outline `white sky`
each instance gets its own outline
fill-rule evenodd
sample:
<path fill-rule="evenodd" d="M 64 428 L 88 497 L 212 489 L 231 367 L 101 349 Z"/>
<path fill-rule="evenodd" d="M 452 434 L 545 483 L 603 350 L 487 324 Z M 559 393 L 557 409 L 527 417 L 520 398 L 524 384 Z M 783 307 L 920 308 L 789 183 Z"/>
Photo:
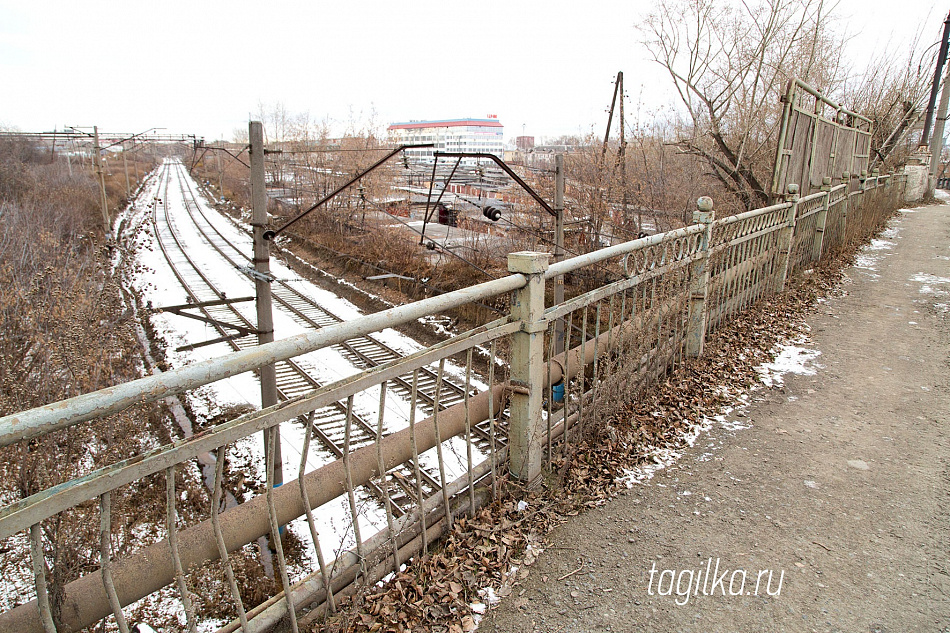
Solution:
<path fill-rule="evenodd" d="M 616 71 L 623 70 L 630 114 L 642 100 L 644 114 L 673 101 L 666 78 L 646 58 L 633 25 L 653 6 L 652 0 L 483 0 L 479 2 L 450 0 L 184 1 L 88 1 L 0 0 L 0 125 L 31 131 L 96 124 L 108 132 L 137 132 L 161 126 L 171 133 L 193 133 L 210 139 L 232 136 L 263 103 L 267 110 L 279 102 L 291 113 L 309 112 L 313 119 L 329 118 L 339 134 L 350 119 L 364 120 L 373 110 L 380 125 L 403 120 L 498 115 L 508 139 L 521 134 L 547 136 L 603 129 Z M 855 35 L 844 54 L 859 58 L 889 49 L 901 56 L 922 23 L 927 43 L 939 39 L 945 8 L 933 0 L 840 0 L 841 24 Z"/>

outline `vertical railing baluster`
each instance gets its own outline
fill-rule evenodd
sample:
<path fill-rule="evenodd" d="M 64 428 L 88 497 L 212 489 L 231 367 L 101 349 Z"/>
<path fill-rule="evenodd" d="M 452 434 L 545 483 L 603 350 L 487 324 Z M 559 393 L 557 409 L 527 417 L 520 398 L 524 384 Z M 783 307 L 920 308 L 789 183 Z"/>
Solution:
<path fill-rule="evenodd" d="M 409 418 L 410 440 L 412 452 L 417 498 L 417 502 L 420 520 L 423 545 L 423 556 L 427 556 L 428 550 L 428 543 L 426 517 L 424 506 L 424 497 L 422 485 L 421 469 L 415 433 L 415 421 L 418 392 L 418 379 L 419 369 L 413 371 L 411 389 Z"/>
<path fill-rule="evenodd" d="M 586 421 L 584 418 L 584 401 L 586 390 L 586 370 L 582 359 L 578 375 L 579 376 L 578 399 L 578 433 L 576 439 L 578 445 L 583 441 L 584 431 L 586 427 Z M 580 337 L 582 349 L 586 351 L 586 346 L 589 338 L 587 329 L 588 325 L 588 319 L 589 305 L 584 304 L 582 315 L 582 324 Z M 580 358 L 584 359 L 587 354 L 582 354 Z"/>
<path fill-rule="evenodd" d="M 109 602 L 116 619 L 116 623 L 120 633 L 129 633 L 129 628 L 121 607 L 114 584 L 110 566 L 111 554 L 111 492 L 106 492 L 100 496 L 100 566 L 103 585 L 107 594 Z"/>
<path fill-rule="evenodd" d="M 348 501 L 353 524 L 356 543 L 356 549 L 359 560 L 361 575 L 366 576 L 365 559 L 363 553 L 362 542 L 358 519 L 358 514 L 350 462 L 350 445 L 354 398 L 351 394 L 347 399 L 345 422 L 343 458 Z"/>
<path fill-rule="evenodd" d="M 627 397 L 629 398 L 631 391 L 636 389 L 636 377 L 639 370 L 639 354 L 638 341 L 640 340 L 639 331 L 633 328 L 637 314 L 637 293 L 639 289 L 639 285 L 631 289 L 630 294 L 630 316 L 631 330 L 627 340 L 625 354 L 631 366 L 634 381 L 625 381 Z"/>
<path fill-rule="evenodd" d="M 473 460 L 471 423 L 470 402 L 473 348 L 468 348 L 466 358 L 466 373 L 464 403 L 465 415 L 465 435 L 467 458 L 467 466 L 468 482 L 470 505 L 470 516 L 474 518 L 476 509 L 475 496 L 475 485 L 473 471 Z"/>
<path fill-rule="evenodd" d="M 616 307 L 616 294 L 611 294 L 609 302 L 608 325 L 608 349 L 613 350 L 614 324 L 614 314 Z"/>
<path fill-rule="evenodd" d="M 292 633 L 298 633 L 298 627 L 295 607 L 293 602 L 289 578 L 281 540 L 280 527 L 275 503 L 273 497 L 273 489 L 275 484 L 274 471 L 275 454 L 279 430 L 278 426 L 270 427 L 267 437 L 268 444 L 266 454 L 265 464 L 266 468 L 265 495 L 268 511 L 272 541 L 277 555 L 279 572 L 290 621 Z"/>
<path fill-rule="evenodd" d="M 220 446 L 217 451 L 216 455 L 215 478 L 213 486 L 211 517 L 216 543 L 221 561 L 224 566 L 231 593 L 241 626 L 241 631 L 246 631 L 248 626 L 242 598 L 235 578 L 220 524 L 219 515 L 221 509 L 223 474 L 225 462 L 226 446 Z"/>
<path fill-rule="evenodd" d="M 496 451 L 496 428 L 493 393 L 496 358 L 496 340 L 492 339 L 490 346 L 488 382 L 489 390 L 493 394 L 489 396 L 488 408 L 489 424 L 490 450 L 491 482 L 493 499 L 498 499 L 497 476 Z"/>
<path fill-rule="evenodd" d="M 595 415 L 600 379 L 599 338 L 601 331 L 602 301 L 598 301 L 596 305 L 595 315 L 594 336 L 595 345 L 594 348 L 593 373 L 591 392 L 591 404 L 590 402 L 591 415 Z"/>
<path fill-rule="evenodd" d="M 554 393 L 552 379 L 552 360 L 555 352 L 556 332 L 555 324 L 553 322 L 548 329 L 549 345 L 546 367 L 547 387 L 547 405 L 546 409 L 547 417 L 547 446 L 546 455 L 548 468 L 551 469 L 553 448 L 552 433 L 552 422 Z M 562 375 L 562 386 L 564 378 Z"/>
<path fill-rule="evenodd" d="M 46 581 L 46 564 L 42 544 L 42 533 L 40 524 L 33 524 L 30 529 L 31 553 L 35 587 L 37 596 L 37 605 L 45 633 L 56 633 L 55 625 L 53 621 Z"/>
<path fill-rule="evenodd" d="M 569 375 L 571 365 L 570 361 L 573 330 L 574 326 L 574 311 L 572 310 L 565 318 L 565 345 L 564 349 L 567 351 L 565 362 L 565 374 L 562 379 L 564 386 L 564 393 L 563 418 L 565 423 L 565 427 L 562 444 L 562 456 L 566 457 L 568 454 L 568 443 L 569 437 L 567 425 L 567 421 L 570 413 L 570 401 L 572 390 L 571 388 L 572 380 Z M 577 423 L 579 420 L 574 425 L 576 434 Z"/>
<path fill-rule="evenodd" d="M 377 467 L 380 479 L 380 489 L 383 494 L 386 516 L 394 562 L 394 570 L 398 572 L 400 567 L 400 562 L 395 528 L 393 519 L 392 506 L 386 475 L 387 470 L 384 462 L 382 450 L 382 442 L 386 400 L 387 382 L 383 381 L 380 386 L 380 397 L 376 436 Z"/>
<path fill-rule="evenodd" d="M 187 626 L 192 633 L 197 631 L 194 608 L 184 575 L 183 567 L 181 562 L 178 538 L 175 480 L 175 466 L 171 466 L 165 470 L 166 486 L 166 520 L 168 535 L 168 539 L 174 566 L 176 583 L 186 615 Z"/>
<path fill-rule="evenodd" d="M 445 511 L 448 531 L 451 531 L 453 527 L 453 518 L 450 505 L 450 501 L 446 485 L 447 484 L 443 454 L 441 431 L 438 419 L 439 415 L 441 390 L 444 372 L 445 359 L 441 359 L 439 363 L 434 400 L 434 404 L 433 423 L 435 432 L 438 463 L 440 475 L 440 485 Z"/>
<path fill-rule="evenodd" d="M 653 353 L 648 362 L 649 372 L 649 380 L 652 381 L 657 373 L 660 361 L 660 350 L 662 343 L 662 302 L 660 299 L 658 289 L 659 281 L 658 277 L 653 277 L 651 281 L 650 288 L 651 298 L 650 296 L 651 309 L 653 313 L 656 326 L 652 328 L 654 339 Z"/>
<path fill-rule="evenodd" d="M 311 411 L 308 415 L 301 458 L 301 462 L 298 474 L 298 484 L 304 504 L 306 517 L 323 580 L 330 612 L 337 612 L 331 582 L 330 573 L 326 565 L 314 519 L 305 482 L 305 472 L 306 461 L 309 454 L 309 448 L 313 430 L 315 411 Z"/>

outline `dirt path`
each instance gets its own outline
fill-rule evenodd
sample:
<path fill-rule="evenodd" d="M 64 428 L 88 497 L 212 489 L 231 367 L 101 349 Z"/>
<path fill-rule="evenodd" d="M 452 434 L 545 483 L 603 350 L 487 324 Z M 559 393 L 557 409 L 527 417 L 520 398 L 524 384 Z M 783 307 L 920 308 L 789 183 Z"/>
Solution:
<path fill-rule="evenodd" d="M 786 375 L 784 385 L 755 391 L 752 404 L 729 419 L 750 428 L 730 431 L 720 426 L 704 436 L 674 465 L 603 506 L 583 514 L 550 534 L 550 546 L 513 593 L 482 620 L 481 631 L 722 631 L 830 631 L 871 632 L 950 631 L 950 372 L 950 206 L 928 206 L 907 213 L 850 268 L 840 296 L 828 299 L 808 320 L 812 339 L 804 345 L 821 351 L 815 375 Z"/>

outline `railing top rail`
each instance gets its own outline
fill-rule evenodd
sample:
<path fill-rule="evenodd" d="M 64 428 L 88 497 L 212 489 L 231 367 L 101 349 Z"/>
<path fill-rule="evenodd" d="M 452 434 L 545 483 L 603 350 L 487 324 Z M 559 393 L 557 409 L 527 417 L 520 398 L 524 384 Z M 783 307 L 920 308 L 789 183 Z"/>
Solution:
<path fill-rule="evenodd" d="M 627 254 L 650 246 L 667 242 L 699 233 L 704 230 L 702 224 L 694 224 L 685 227 L 633 240 L 574 257 L 551 265 L 545 273 L 545 278 L 549 279 L 588 266 L 600 263 L 609 259 Z"/>
<path fill-rule="evenodd" d="M 784 202 L 773 205 L 748 211 L 735 215 L 725 217 L 714 221 L 714 226 L 726 226 L 730 224 L 773 212 L 790 208 L 793 204 L 789 202 Z"/>
<path fill-rule="evenodd" d="M 819 191 L 799 199 L 798 203 L 801 205 L 821 198 L 827 195 L 828 192 L 823 191 Z"/>
<path fill-rule="evenodd" d="M 124 383 L 0 418 L 0 446 L 5 446 L 124 410 L 136 404 L 153 401 L 261 367 L 383 329 L 410 322 L 422 317 L 509 292 L 524 286 L 527 280 L 521 273 L 508 276 L 394 308 L 245 350 Z"/>
<path fill-rule="evenodd" d="M 5 446 L 90 420 L 116 413 L 137 404 L 149 402 L 180 393 L 220 380 L 386 328 L 406 323 L 422 317 L 509 292 L 524 286 L 527 280 L 521 273 L 508 276 L 394 308 L 245 350 L 131 381 L 32 409 L 0 417 L 0 446 Z M 634 240 L 581 255 L 552 264 L 544 274 L 548 279 L 655 245 L 701 233 L 704 229 L 700 223 Z M 781 203 L 715 220 L 714 226 L 725 226 L 765 214 L 789 208 L 792 202 Z M 800 200 L 807 201 L 827 193 L 819 192 Z M 836 192 L 848 185 L 842 184 L 830 190 Z"/>
<path fill-rule="evenodd" d="M 872 121 L 866 117 L 850 110 L 838 103 L 828 98 L 813 87 L 797 78 L 793 78 L 789 82 L 786 94 L 786 98 L 791 99 L 797 86 L 820 101 L 831 107 L 837 111 L 851 116 L 856 119 L 862 120 L 870 125 Z"/>
<path fill-rule="evenodd" d="M 521 273 L 401 306 L 277 341 L 131 381 L 32 409 L 0 417 L 0 446 L 5 446 L 83 422 L 119 412 L 134 405 L 149 402 L 180 393 L 248 371 L 383 329 L 412 321 L 418 318 L 509 292 L 524 286 L 526 279 Z M 701 232 L 701 224 L 686 227 L 613 246 L 565 260 L 550 267 L 546 274 L 548 278 L 594 264 L 650 246 Z"/>

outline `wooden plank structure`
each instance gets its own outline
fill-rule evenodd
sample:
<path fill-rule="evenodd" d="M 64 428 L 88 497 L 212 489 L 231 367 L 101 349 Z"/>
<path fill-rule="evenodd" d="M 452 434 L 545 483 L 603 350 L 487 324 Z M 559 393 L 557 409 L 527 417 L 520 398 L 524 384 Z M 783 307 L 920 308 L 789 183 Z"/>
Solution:
<path fill-rule="evenodd" d="M 861 179 L 866 179 L 869 162 L 872 123 L 870 119 L 847 109 L 822 95 L 820 91 L 798 79 L 791 79 L 782 99 L 784 106 L 771 189 L 773 201 L 779 201 L 787 192 L 787 186 L 792 183 L 800 185 L 800 195 L 804 197 L 821 190 L 825 178 L 830 176 L 833 184 L 848 182 L 850 190 L 859 187 Z"/>

